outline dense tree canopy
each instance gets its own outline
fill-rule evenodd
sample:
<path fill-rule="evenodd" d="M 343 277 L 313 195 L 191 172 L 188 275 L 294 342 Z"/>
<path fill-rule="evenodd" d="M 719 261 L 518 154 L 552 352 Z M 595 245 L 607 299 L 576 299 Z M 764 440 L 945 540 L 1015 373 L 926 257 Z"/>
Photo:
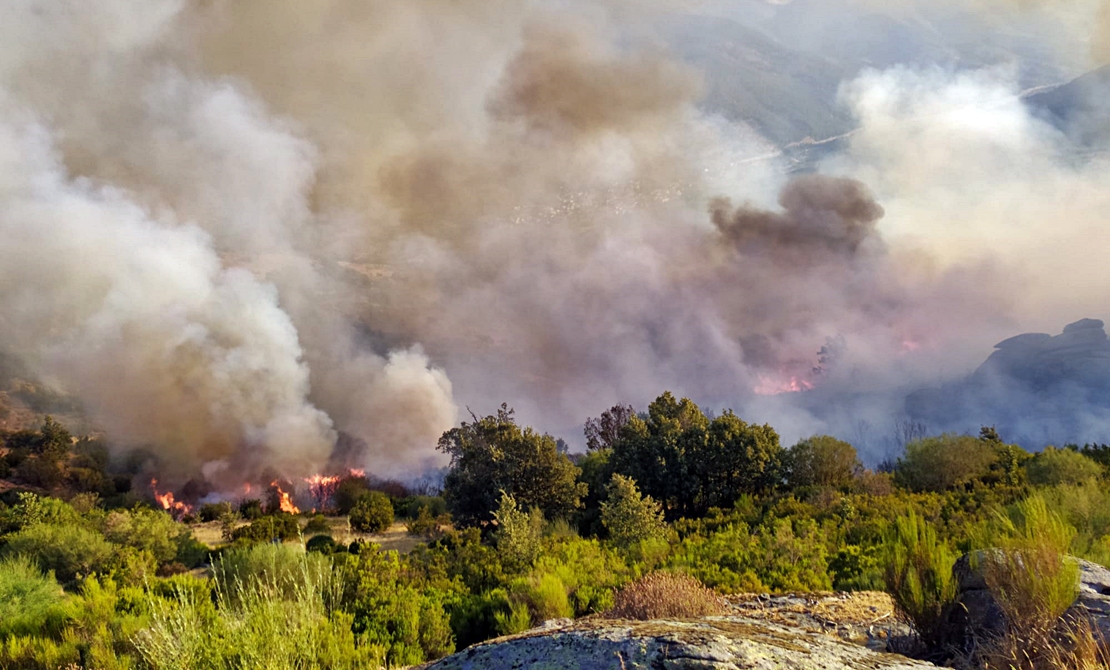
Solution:
<path fill-rule="evenodd" d="M 579 508 L 587 486 L 578 482 L 579 469 L 560 451 L 554 437 L 517 426 L 511 409 L 503 404 L 495 416 L 478 417 L 444 433 L 437 448 L 451 457 L 451 468 L 444 481 L 444 496 L 456 525 L 463 527 L 482 526 L 491 521 L 503 492 L 511 496 L 522 509 L 539 508 L 548 519 L 566 517 Z"/>
<path fill-rule="evenodd" d="M 677 400 L 668 391 L 651 403 L 646 417 L 632 416 L 621 430 L 619 439 L 612 445 L 611 470 L 635 479 L 643 492 L 662 503 L 670 516 L 696 516 L 713 507 L 730 507 L 741 494 L 767 491 L 776 485 L 781 473 L 782 451 L 777 433 L 769 426 L 749 425 L 729 410 L 711 420 L 690 399 Z"/>
<path fill-rule="evenodd" d="M 848 485 L 862 468 L 855 449 L 851 444 L 826 435 L 810 437 L 799 442 L 788 451 L 785 459 L 787 484 L 793 488 L 818 486 L 839 488 Z"/>

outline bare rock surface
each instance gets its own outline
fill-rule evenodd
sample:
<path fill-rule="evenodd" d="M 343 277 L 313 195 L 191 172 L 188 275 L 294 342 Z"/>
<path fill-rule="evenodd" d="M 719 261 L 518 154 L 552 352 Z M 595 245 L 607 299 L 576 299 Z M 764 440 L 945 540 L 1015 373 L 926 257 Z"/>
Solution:
<path fill-rule="evenodd" d="M 634 621 L 591 617 L 555 627 L 541 628 L 477 645 L 427 666 L 427 670 L 634 670 L 759 670 L 763 669 L 834 670 L 910 670 L 935 666 L 893 654 L 878 652 L 824 633 L 743 616 L 732 615 L 691 620 Z"/>

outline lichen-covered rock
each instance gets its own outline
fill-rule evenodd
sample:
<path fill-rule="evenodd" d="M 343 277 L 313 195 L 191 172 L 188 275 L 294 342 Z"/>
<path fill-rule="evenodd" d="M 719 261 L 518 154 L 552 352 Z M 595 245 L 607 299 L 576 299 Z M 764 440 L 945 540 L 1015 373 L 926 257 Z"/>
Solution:
<path fill-rule="evenodd" d="M 738 616 L 726 616 L 682 621 L 657 620 L 649 621 L 608 620 L 595 618 L 577 621 L 559 628 L 539 629 L 477 645 L 427 666 L 427 670 L 769 670 L 787 669 L 808 670 L 909 670 L 936 667 L 930 664 L 891 654 L 877 652 L 824 634 Z"/>

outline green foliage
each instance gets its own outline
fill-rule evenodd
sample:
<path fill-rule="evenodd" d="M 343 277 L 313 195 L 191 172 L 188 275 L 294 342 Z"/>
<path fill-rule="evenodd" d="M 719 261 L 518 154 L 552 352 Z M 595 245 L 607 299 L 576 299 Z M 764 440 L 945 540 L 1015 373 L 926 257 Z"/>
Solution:
<path fill-rule="evenodd" d="M 339 514 L 347 516 L 354 507 L 369 491 L 369 481 L 365 476 L 346 476 L 338 483 L 335 491 L 331 497 Z"/>
<path fill-rule="evenodd" d="M 555 438 L 517 426 L 511 409 L 503 404 L 495 416 L 479 418 L 444 433 L 437 448 L 451 457 L 451 466 L 444 482 L 444 496 L 455 523 L 461 527 L 484 526 L 493 520 L 493 511 L 498 507 L 500 491 L 509 494 L 525 509 L 538 508 L 547 518 L 567 517 L 578 508 L 587 487 L 576 481 L 579 471 L 559 449 Z"/>
<path fill-rule="evenodd" d="M 785 455 L 786 482 L 792 488 L 821 487 L 844 488 L 852 483 L 857 472 L 862 470 L 855 448 L 850 444 L 826 435 L 811 437 L 801 441 L 792 447 Z"/>
<path fill-rule="evenodd" d="M 317 535 L 310 538 L 306 543 L 305 547 L 306 551 L 324 554 L 333 554 L 339 547 L 335 540 L 329 535 Z"/>
<path fill-rule="evenodd" d="M 663 518 L 662 507 L 649 496 L 642 496 L 633 479 L 615 473 L 608 487 L 608 495 L 606 500 L 600 504 L 600 512 L 601 522 L 608 532 L 611 539 L 617 546 L 627 548 L 645 541 L 662 540 L 666 538 L 667 528 Z"/>
<path fill-rule="evenodd" d="M 231 540 L 246 543 L 254 543 L 292 540 L 300 537 L 300 528 L 295 517 L 287 514 L 277 514 L 258 517 L 248 525 L 234 529 L 231 533 Z"/>
<path fill-rule="evenodd" d="M 440 526 L 439 520 L 433 518 L 429 507 L 420 507 L 415 519 L 410 520 L 406 525 L 407 533 L 412 536 L 428 538 L 432 538 L 438 534 Z"/>
<path fill-rule="evenodd" d="M 635 480 L 643 492 L 658 500 L 671 515 L 692 517 L 702 515 L 711 507 L 729 507 L 744 493 L 765 492 L 777 485 L 781 472 L 782 451 L 777 433 L 768 426 L 748 425 L 729 411 L 710 421 L 690 399 L 676 400 L 668 391 L 650 404 L 647 418 L 633 417 L 620 429 L 620 436 L 613 445 L 610 463 L 613 470 Z"/>
<path fill-rule="evenodd" d="M 1053 447 L 1048 447 L 1028 461 L 1025 465 L 1029 483 L 1040 486 L 1052 486 L 1064 484 L 1079 484 L 1088 483 L 1102 475 L 1103 469 L 1098 463 L 1080 453 L 1067 449 L 1057 449 Z"/>
<path fill-rule="evenodd" d="M 326 519 L 323 514 L 316 514 L 307 523 L 303 530 L 304 535 L 309 536 L 322 533 L 325 534 L 330 533 L 330 527 Z"/>
<path fill-rule="evenodd" d="M 4 556 L 24 556 L 36 562 L 42 570 L 52 571 L 59 581 L 68 586 L 74 586 L 79 576 L 109 572 L 114 564 L 118 564 L 119 551 L 98 532 L 81 526 L 65 526 L 48 523 L 36 523 L 6 537 L 7 542 L 2 551 Z"/>
<path fill-rule="evenodd" d="M 233 548 L 225 552 L 212 563 L 214 587 L 229 604 L 237 605 L 250 596 L 246 592 L 263 583 L 271 596 L 295 599 L 298 594 L 297 589 L 308 585 L 315 589 L 323 591 L 326 587 L 331 565 L 327 558 L 318 554 L 308 554 L 299 546 L 288 544 L 262 544 L 253 546 Z"/>
<path fill-rule="evenodd" d="M 988 585 L 1011 625 L 1022 629 L 1030 634 L 1051 629 L 1054 623 L 1074 601 L 1078 593 L 1079 571 L 1077 564 L 1066 557 L 1076 532 L 1060 515 L 1050 510 L 1042 496 L 1032 496 L 1014 505 L 1008 515 L 997 514 L 989 528 L 987 537 L 979 540 L 986 549 L 977 554 Z"/>
<path fill-rule="evenodd" d="M 947 627 L 948 618 L 956 596 L 956 584 L 952 574 L 955 556 L 948 546 L 939 540 L 933 526 L 913 512 L 906 516 L 897 518 L 887 535 L 884 547 L 884 576 L 886 587 L 900 611 L 906 615 L 925 644 L 931 648 L 940 648 L 950 632 Z"/>
<path fill-rule="evenodd" d="M 105 522 L 104 537 L 111 542 L 149 552 L 158 563 L 166 563 L 176 559 L 180 549 L 191 537 L 189 529 L 175 522 L 169 514 L 164 511 L 137 506 L 130 510 L 118 510 L 109 513 Z"/>
<path fill-rule="evenodd" d="M 531 565 L 540 554 L 543 525 L 542 515 L 536 507 L 529 513 L 520 509 L 514 497 L 503 491 L 498 507 L 494 514 L 496 525 L 495 542 L 503 564 L 511 570 L 521 570 Z"/>
<path fill-rule="evenodd" d="M 420 579 L 406 580 L 406 564 L 396 552 L 381 552 L 372 546 L 355 555 L 337 554 L 337 565 L 343 585 L 342 601 L 344 609 L 353 615 L 352 629 L 363 641 L 384 649 L 387 662 L 393 665 L 411 665 L 438 658 L 454 651 L 454 639 L 445 606 L 453 591 L 436 588 Z"/>
<path fill-rule="evenodd" d="M 997 452 L 993 445 L 970 436 L 946 434 L 938 437 L 931 437 L 906 444 L 904 456 L 898 460 L 895 475 L 899 484 L 913 491 L 945 491 L 964 486 L 987 476 L 996 460 Z"/>
<path fill-rule="evenodd" d="M 357 531 L 371 533 L 379 533 L 388 529 L 394 521 L 394 510 L 388 496 L 378 491 L 371 491 L 357 502 L 350 512 L 349 519 L 351 527 Z"/>
<path fill-rule="evenodd" d="M 45 575 L 33 561 L 23 556 L 15 556 L 0 560 L 0 641 L 15 635 L 28 635 L 58 628 L 58 622 L 65 616 L 62 606 L 64 598 L 60 585 L 50 576 Z"/>
<path fill-rule="evenodd" d="M 235 511 L 231 504 L 227 501 L 215 503 L 208 503 L 201 506 L 198 511 L 198 517 L 201 522 L 208 522 L 217 521 L 226 514 L 230 514 Z"/>
<path fill-rule="evenodd" d="M 244 499 L 239 506 L 238 511 L 242 518 L 253 521 L 262 517 L 265 513 L 263 509 L 262 501 L 258 499 Z"/>

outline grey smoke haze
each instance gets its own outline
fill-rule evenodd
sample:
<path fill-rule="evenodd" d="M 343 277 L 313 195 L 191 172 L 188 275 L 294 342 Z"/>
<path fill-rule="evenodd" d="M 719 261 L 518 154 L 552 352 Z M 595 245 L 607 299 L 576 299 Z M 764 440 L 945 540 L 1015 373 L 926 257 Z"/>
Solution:
<path fill-rule="evenodd" d="M 0 345 L 57 386 L 77 395 L 117 445 L 149 445 L 183 468 L 231 478 L 271 465 L 290 477 L 324 468 L 340 430 L 367 442 L 358 464 L 380 474 L 410 473 L 439 462 L 433 444 L 465 405 L 482 412 L 508 400 L 523 420 L 571 439 L 582 420 L 620 401 L 641 406 L 664 389 L 776 423 L 788 441 L 821 430 L 847 435 L 861 415 L 879 422 L 900 412 L 898 393 L 968 372 L 1003 336 L 1102 314 L 1110 279 L 1102 263 L 1105 160 L 1075 157 L 1069 139 L 1023 106 L 1018 68 L 897 67 L 863 72 L 841 88 L 841 101 L 860 128 L 815 176 L 790 177 L 757 132 L 699 109 L 705 76 L 669 50 L 654 28 L 681 5 L 654 2 L 650 11 L 624 3 L 270 1 L 113 0 L 95 3 L 18 1 L 0 8 Z M 839 413 L 817 411 L 792 391 L 810 384 L 835 397 L 867 397 Z M 822 362 L 816 352 L 829 340 L 847 343 Z"/>

